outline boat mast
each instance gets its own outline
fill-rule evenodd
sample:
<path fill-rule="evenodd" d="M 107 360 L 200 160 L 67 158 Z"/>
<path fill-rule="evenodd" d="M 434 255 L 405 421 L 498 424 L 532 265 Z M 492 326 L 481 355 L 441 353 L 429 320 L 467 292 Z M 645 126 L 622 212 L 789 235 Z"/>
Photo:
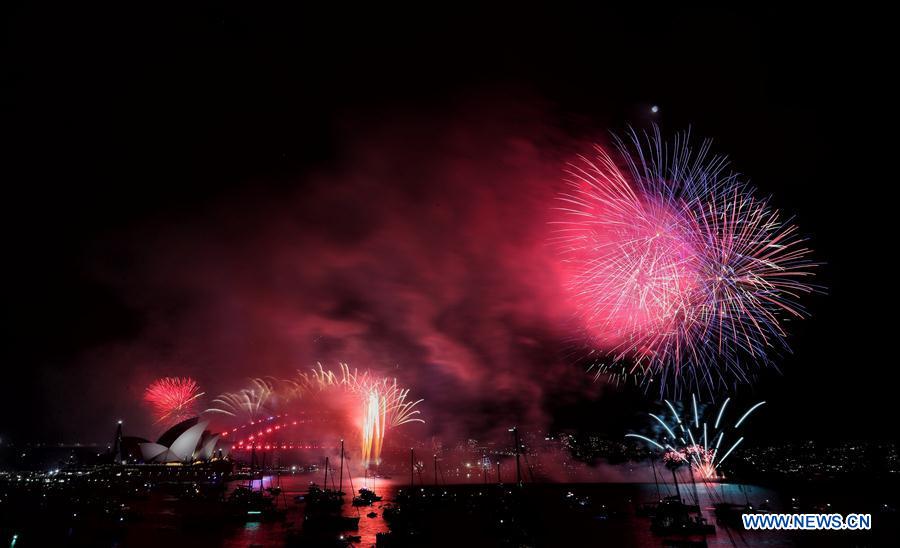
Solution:
<path fill-rule="evenodd" d="M 343 469 L 344 455 L 344 441 L 345 440 L 341 439 L 341 450 L 340 475 L 338 491 L 339 493 L 342 492 Z"/>
<path fill-rule="evenodd" d="M 653 472 L 656 489 L 657 490 L 658 500 L 662 500 L 659 484 L 658 478 L 655 467 L 655 462 L 653 452 L 650 452 L 650 459 Z"/>
<path fill-rule="evenodd" d="M 248 487 L 252 492 L 253 486 L 253 477 L 255 469 L 256 461 L 256 456 L 255 445 L 251 446 L 251 450 L 250 469 L 248 481 Z"/>
<path fill-rule="evenodd" d="M 511 430 L 514 436 L 515 449 L 516 465 L 516 483 L 521 486 L 522 483 L 521 477 L 520 460 L 520 444 L 518 430 L 515 426 L 509 430 Z"/>
<path fill-rule="evenodd" d="M 261 460 L 260 469 L 260 492 L 264 491 L 263 490 L 264 477 L 266 464 L 266 453 L 267 452 L 263 451 Z"/>
<path fill-rule="evenodd" d="M 689 462 L 688 467 L 689 471 L 693 488 L 694 499 L 694 503 L 699 506 L 699 498 L 697 486 L 693 472 L 691 464 Z"/>
<path fill-rule="evenodd" d="M 674 467 L 673 466 L 672 471 L 673 479 L 676 491 L 676 492 L 679 502 L 682 502 L 682 499 L 680 495 L 680 491 L 677 479 L 676 472 L 676 468 Z"/>

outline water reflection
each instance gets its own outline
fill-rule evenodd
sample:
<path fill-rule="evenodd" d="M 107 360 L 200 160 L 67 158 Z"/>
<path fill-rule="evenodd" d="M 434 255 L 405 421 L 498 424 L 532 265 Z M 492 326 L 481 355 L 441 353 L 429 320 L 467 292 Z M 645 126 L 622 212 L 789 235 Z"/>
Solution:
<path fill-rule="evenodd" d="M 305 495 L 311 482 L 322 483 L 319 474 L 299 474 L 279 477 L 267 476 L 253 483 L 255 489 L 281 487 L 277 505 L 285 511 L 284 519 L 240 521 L 213 519 L 204 514 L 201 503 L 180 502 L 174 497 L 158 492 L 137 508 L 142 518 L 128 524 L 119 541 L 125 546 L 157 546 L 161 545 L 282 546 L 288 539 L 301 537 L 306 505 L 299 497 Z M 571 539 L 602 541 L 609 545 L 663 546 L 663 540 L 650 532 L 649 519 L 635 515 L 635 506 L 642 502 L 650 502 L 667 495 L 666 485 L 643 484 L 553 484 L 526 486 L 529 526 L 540 539 L 534 545 L 555 545 L 556 534 Z M 362 537 L 356 546 L 374 546 L 377 533 L 390 530 L 383 518 L 384 508 L 394 503 L 399 490 L 407 486 L 407 482 L 381 479 L 374 483 L 354 476 L 351 488 L 345 477 L 343 489 L 347 494 L 340 512 L 345 516 L 360 516 L 358 530 L 343 533 Z M 467 514 L 469 506 L 464 494 L 481 492 L 479 485 L 448 487 L 460 496 L 460 505 L 430 517 L 444 546 L 465 545 L 471 548 L 484 545 L 474 527 L 478 517 Z M 712 508 L 720 500 L 741 504 L 748 499 L 757 504 L 768 498 L 776 511 L 784 506 L 774 493 L 757 487 L 747 488 L 733 484 L 697 485 L 696 495 L 702 512 L 711 523 L 717 523 Z M 734 542 L 778 546 L 789 544 L 788 536 L 782 533 L 733 531 L 718 525 L 716 533 L 706 538 L 709 545 L 726 545 Z M 374 489 L 384 499 L 369 506 L 353 507 L 352 496 L 362 486 Z M 691 504 L 695 495 L 693 486 L 684 486 L 682 494 Z M 228 492 L 251 483 L 245 480 L 230 482 Z M 571 505 L 572 498 L 588 501 L 586 507 Z M 306 545 L 306 540 L 300 540 L 298 545 Z M 366 517 L 373 511 L 376 517 Z"/>
<path fill-rule="evenodd" d="M 278 507 L 288 509 L 284 522 L 248 522 L 246 527 L 234 533 L 228 540 L 228 546 L 246 546 L 250 544 L 278 545 L 284 542 L 286 536 L 290 530 L 301 527 L 305 513 L 305 504 L 297 498 L 305 494 L 310 483 L 321 479 L 318 475 L 306 474 L 285 476 L 267 476 L 253 480 L 252 487 L 257 490 L 280 487 L 282 491 L 277 498 Z M 394 498 L 397 488 L 392 480 L 355 477 L 350 481 L 345 481 L 343 489 L 347 494 L 340 512 L 344 515 L 360 517 L 359 530 L 344 533 L 361 536 L 360 546 L 370 546 L 376 544 L 376 533 L 388 531 L 388 527 L 382 516 L 382 507 Z M 362 486 L 373 490 L 384 499 L 369 506 L 352 506 L 352 498 Z M 246 487 L 251 485 L 249 480 L 230 482 L 229 492 L 240 486 Z M 372 518 L 366 516 L 372 511 L 377 515 Z"/>

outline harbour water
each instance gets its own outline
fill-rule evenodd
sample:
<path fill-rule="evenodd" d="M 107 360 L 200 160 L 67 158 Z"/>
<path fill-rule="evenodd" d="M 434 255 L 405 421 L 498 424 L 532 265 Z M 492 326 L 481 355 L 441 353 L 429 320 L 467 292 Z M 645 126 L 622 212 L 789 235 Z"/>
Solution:
<path fill-rule="evenodd" d="M 673 546 L 705 541 L 708 546 L 832 546 L 885 544 L 897 532 L 896 513 L 852 484 L 837 488 L 812 483 L 786 491 L 732 483 L 680 484 L 680 495 L 688 504 L 696 504 L 708 522 L 715 525 L 715 533 L 703 536 L 658 536 L 650 531 L 650 518 L 640 513 L 639 506 L 676 493 L 671 483 L 536 483 L 523 486 L 472 483 L 442 486 L 414 486 L 415 491 L 448 497 L 448 501 L 425 512 L 417 525 L 430 534 L 428 546 L 497 546 L 506 517 L 513 515 L 528 542 L 506 545 L 547 546 L 596 545 L 621 546 Z M 59 545 L 82 546 L 194 546 L 310 546 L 303 534 L 306 505 L 301 499 L 312 482 L 322 482 L 319 474 L 289 474 L 281 477 L 264 476 L 261 487 L 281 487 L 276 503 L 283 512 L 271 520 L 255 514 L 224 520 L 221 502 L 155 486 L 144 496 L 123 499 L 123 518 L 93 520 L 60 514 L 32 513 L 15 525 L 18 538 L 17 547 Z M 873 511 L 873 532 L 789 532 L 745 531 L 738 525 L 717 520 L 713 507 L 723 502 L 774 512 L 810 511 L 861 512 Z M 351 485 L 346 477 L 342 488 L 347 494 L 341 513 L 360 517 L 358 529 L 342 533 L 360 537 L 356 546 L 374 546 L 377 533 L 389 531 L 383 516 L 384 509 L 410 493 L 408 481 L 354 477 Z M 373 488 L 384 500 L 369 506 L 353 507 L 351 494 L 363 486 Z M 225 494 L 250 482 L 246 480 L 229 482 Z M 338 542 L 341 532 L 334 532 L 334 540 Z M 259 478 L 252 485 L 260 489 Z"/>
<path fill-rule="evenodd" d="M 560 540 L 578 537 L 599 540 L 611 545 L 663 546 L 666 539 L 650 533 L 648 519 L 637 516 L 634 510 L 637 504 L 659 500 L 656 484 L 546 484 L 525 487 L 533 492 L 539 492 L 535 504 L 539 504 L 546 522 L 532 524 L 536 528 L 549 528 L 539 536 L 544 540 L 558 534 Z M 281 486 L 278 504 L 287 511 L 284 519 L 270 521 L 249 519 L 244 523 L 210 524 L 194 528 L 172 510 L 170 498 L 153 496 L 139 509 L 143 518 L 128 526 L 120 540 L 124 546 L 146 546 L 189 541 L 195 545 L 216 545 L 237 547 L 258 546 L 281 546 L 303 526 L 305 504 L 296 500 L 318 476 L 298 475 L 278 478 L 265 476 L 262 487 Z M 384 498 L 370 507 L 354 507 L 350 502 L 350 484 L 343 485 L 347 495 L 342 514 L 360 517 L 359 530 L 343 533 L 361 536 L 359 546 L 375 545 L 377 533 L 389 531 L 383 516 L 384 507 L 392 503 L 400 489 L 408 489 L 407 484 L 389 479 L 366 483 Z M 731 484 L 698 485 L 696 493 L 701 510 L 710 523 L 716 523 L 712 504 L 722 500 L 739 503 L 749 500 L 777 508 L 782 504 L 774 492 L 761 488 Z M 710 546 L 761 545 L 777 547 L 795 545 L 785 533 L 735 531 L 719 525 L 715 535 L 706 536 L 706 541 Z M 479 545 L 477 539 L 466 538 L 467 523 L 446 522 L 447 545 Z M 692 502 L 695 495 L 692 486 L 682 486 L 683 496 Z M 659 492 L 664 496 L 673 488 L 662 484 Z M 353 479 L 355 489 L 363 485 L 363 477 Z M 447 489 L 473 489 L 473 486 L 451 486 Z M 231 489 L 248 482 L 232 482 Z M 370 511 L 378 515 L 373 518 L 366 517 Z M 253 485 L 259 489 L 260 479 Z"/>

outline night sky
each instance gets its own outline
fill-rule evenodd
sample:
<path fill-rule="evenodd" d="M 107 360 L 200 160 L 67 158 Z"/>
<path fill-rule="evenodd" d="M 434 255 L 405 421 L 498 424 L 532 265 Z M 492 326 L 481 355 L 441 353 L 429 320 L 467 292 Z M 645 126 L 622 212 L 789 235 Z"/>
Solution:
<path fill-rule="evenodd" d="M 810 236 L 827 294 L 808 299 L 813 318 L 789 326 L 794 354 L 778 360 L 783 373 L 770 372 L 738 397 L 767 399 L 770 405 L 753 419 L 756 437 L 846 439 L 885 437 L 883 416 L 895 409 L 894 264 L 896 104 L 888 84 L 894 66 L 885 18 L 806 13 L 709 11 L 537 12 L 514 6 L 494 12 L 357 13 L 333 14 L 254 12 L 211 5 L 195 11 L 40 10 L 16 5 L 3 8 L 2 119 L 4 373 L 0 437 L 49 441 L 105 439 L 115 418 L 146 426 L 140 391 L 157 375 L 192 375 L 212 394 L 238 388 L 246 376 L 285 375 L 316 362 L 349 364 L 397 376 L 425 400 L 435 433 L 466 435 L 513 422 L 595 430 L 614 436 L 639 425 L 634 416 L 652 400 L 637 389 L 598 385 L 564 357 L 569 313 L 546 230 L 565 162 L 629 124 L 643 128 L 656 121 L 668 133 L 687 128 L 707 138 Z"/>

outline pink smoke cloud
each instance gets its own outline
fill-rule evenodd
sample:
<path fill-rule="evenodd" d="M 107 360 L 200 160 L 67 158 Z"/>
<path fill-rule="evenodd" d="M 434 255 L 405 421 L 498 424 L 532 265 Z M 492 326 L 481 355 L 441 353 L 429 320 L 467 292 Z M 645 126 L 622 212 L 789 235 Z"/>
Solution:
<path fill-rule="evenodd" d="M 562 358 L 572 311 L 562 286 L 558 256 L 547 240 L 555 195 L 560 190 L 563 156 L 573 150 L 538 108 L 510 107 L 461 117 L 455 114 L 382 121 L 360 135 L 350 120 L 338 132 L 341 145 L 333 165 L 297 176 L 289 185 L 262 185 L 226 195 L 196 211 L 142 225 L 120 239 L 114 250 L 128 260 L 100 261 L 97 275 L 112 285 L 143 319 L 143 329 L 132 339 L 98 349 L 88 357 L 91 370 L 138 386 L 154 375 L 190 375 L 198 379 L 208 394 L 239 388 L 246 376 L 286 376 L 319 363 L 336 365 L 338 361 L 396 378 L 424 400 L 422 410 L 434 431 L 483 431 L 506 421 L 544 425 L 554 398 L 595 389 L 585 373 Z M 128 390 L 117 404 L 126 409 Z"/>

